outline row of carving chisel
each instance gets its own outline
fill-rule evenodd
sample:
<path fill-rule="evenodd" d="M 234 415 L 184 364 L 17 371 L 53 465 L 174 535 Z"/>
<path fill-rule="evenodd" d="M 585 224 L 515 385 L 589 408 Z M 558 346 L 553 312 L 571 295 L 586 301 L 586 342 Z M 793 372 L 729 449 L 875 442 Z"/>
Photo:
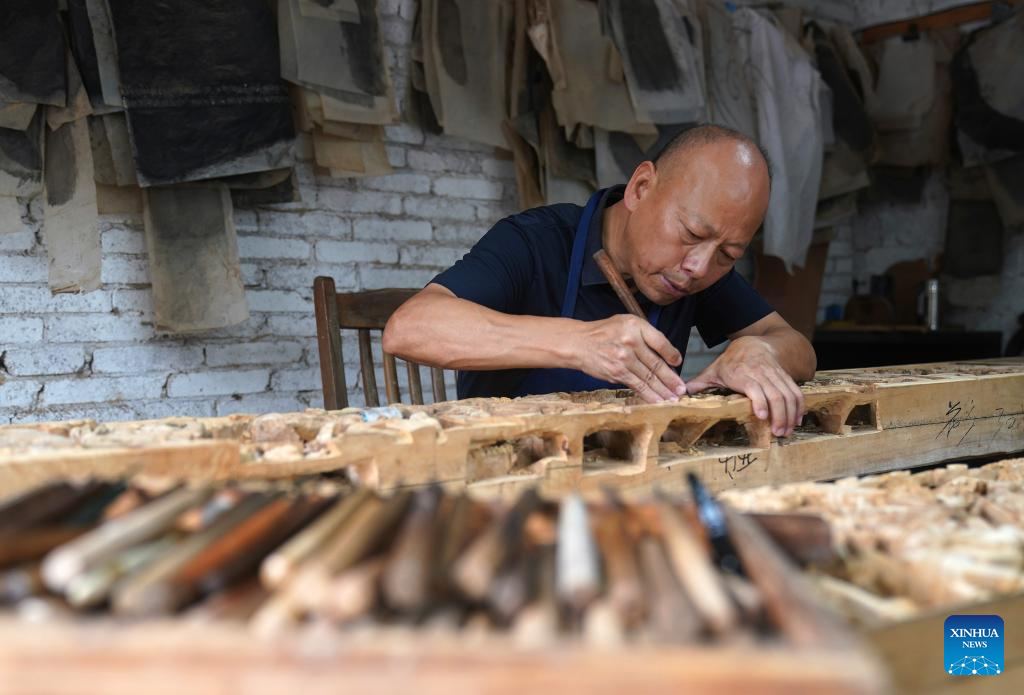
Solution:
<path fill-rule="evenodd" d="M 624 504 L 611 493 L 595 504 L 571 494 L 555 504 L 528 490 L 512 506 L 445 494 L 436 486 L 382 497 L 369 490 L 310 482 L 261 486 L 181 487 L 157 491 L 125 483 L 52 484 L 0 502 L 0 603 L 56 606 L 58 611 L 108 611 L 118 616 L 149 617 L 212 606 L 234 606 L 227 614 L 245 618 L 258 631 L 271 634 L 310 620 L 348 626 L 369 622 L 427 627 L 445 622 L 458 630 L 470 625 L 535 643 L 581 634 L 587 641 L 609 644 L 637 641 L 684 643 L 745 635 L 756 640 L 781 634 L 801 640 L 821 629 L 819 617 L 792 585 L 798 575 L 790 559 L 817 560 L 829 551 L 828 531 L 819 518 L 796 515 L 739 515 L 707 498 L 702 505 L 655 494 L 646 504 Z"/>

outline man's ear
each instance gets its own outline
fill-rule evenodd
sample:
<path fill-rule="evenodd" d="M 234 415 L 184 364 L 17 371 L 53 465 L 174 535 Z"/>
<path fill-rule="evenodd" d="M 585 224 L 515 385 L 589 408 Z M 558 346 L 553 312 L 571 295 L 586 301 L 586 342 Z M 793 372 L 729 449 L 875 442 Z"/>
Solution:
<path fill-rule="evenodd" d="M 650 193 L 657 179 L 657 173 L 654 163 L 648 160 L 640 163 L 634 171 L 626 187 L 623 200 L 626 208 L 631 212 L 635 210 L 641 200 Z"/>

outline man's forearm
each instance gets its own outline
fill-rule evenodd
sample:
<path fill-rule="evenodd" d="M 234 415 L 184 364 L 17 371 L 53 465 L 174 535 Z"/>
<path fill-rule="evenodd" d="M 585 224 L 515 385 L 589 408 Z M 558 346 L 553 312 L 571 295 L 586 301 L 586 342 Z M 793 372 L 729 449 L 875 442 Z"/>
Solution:
<path fill-rule="evenodd" d="M 400 357 L 424 364 L 448 369 L 479 370 L 521 368 L 573 367 L 572 336 L 578 322 L 571 319 L 509 315 L 490 309 L 469 301 L 437 292 L 425 292 L 415 297 L 397 311 L 389 322 L 383 337 L 385 350 Z"/>
<path fill-rule="evenodd" d="M 805 381 L 813 378 L 816 370 L 816 356 L 811 344 L 804 335 L 792 328 L 777 328 L 757 337 L 767 343 L 772 349 L 780 366 L 796 381 Z"/>

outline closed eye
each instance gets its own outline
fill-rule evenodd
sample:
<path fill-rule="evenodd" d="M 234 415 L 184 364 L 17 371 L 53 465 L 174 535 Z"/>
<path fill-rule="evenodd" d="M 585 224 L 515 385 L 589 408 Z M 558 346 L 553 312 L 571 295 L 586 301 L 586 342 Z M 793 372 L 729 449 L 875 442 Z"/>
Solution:
<path fill-rule="evenodd" d="M 696 241 L 700 241 L 704 239 L 703 237 L 699 236 L 695 233 L 688 227 L 684 226 L 683 228 L 686 235 L 689 239 Z"/>

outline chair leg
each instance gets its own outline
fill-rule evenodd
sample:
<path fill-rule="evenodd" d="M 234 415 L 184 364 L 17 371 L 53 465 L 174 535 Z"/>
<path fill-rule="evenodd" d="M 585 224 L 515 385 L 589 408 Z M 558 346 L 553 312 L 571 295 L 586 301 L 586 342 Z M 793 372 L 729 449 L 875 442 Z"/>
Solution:
<path fill-rule="evenodd" d="M 368 329 L 359 329 L 358 333 L 359 339 L 360 363 L 365 403 L 367 407 L 379 407 L 379 402 L 376 379 L 371 346 L 370 333 Z"/>
<path fill-rule="evenodd" d="M 383 354 L 383 368 L 385 380 L 385 391 L 388 404 L 400 403 L 401 399 L 397 375 L 397 364 L 394 356 L 385 352 Z"/>
<path fill-rule="evenodd" d="M 447 400 L 446 389 L 443 370 L 435 367 L 436 368 L 431 368 L 431 373 L 433 396 L 435 402 L 442 402 Z"/>
<path fill-rule="evenodd" d="M 423 392 L 420 371 L 420 365 L 411 361 L 407 361 L 406 364 L 408 376 L 410 399 L 413 404 L 418 405 L 423 405 Z"/>
<path fill-rule="evenodd" d="M 343 362 L 337 306 L 337 297 L 333 278 L 320 276 L 314 279 L 314 305 L 317 330 L 317 339 L 324 403 L 324 408 L 328 410 L 337 410 L 348 406 L 347 391 Z"/>

